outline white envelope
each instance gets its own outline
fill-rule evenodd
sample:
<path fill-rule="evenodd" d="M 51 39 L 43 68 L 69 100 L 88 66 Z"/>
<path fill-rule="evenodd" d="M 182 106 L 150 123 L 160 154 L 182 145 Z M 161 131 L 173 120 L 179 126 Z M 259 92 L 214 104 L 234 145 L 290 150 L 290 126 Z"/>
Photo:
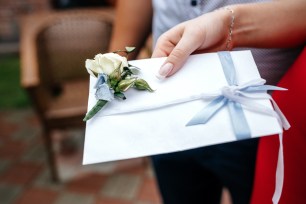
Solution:
<path fill-rule="evenodd" d="M 226 107 L 222 109 L 210 119 L 208 123 L 194 126 L 185 126 L 191 118 L 212 100 L 196 100 L 172 105 L 173 101 L 179 101 L 184 98 L 191 97 L 200 93 L 213 93 L 228 85 L 217 53 L 191 55 L 182 69 L 174 75 L 164 80 L 158 80 L 155 75 L 166 58 L 156 58 L 132 61 L 129 63 L 142 69 L 140 77 L 146 80 L 155 90 L 154 92 L 140 91 L 130 89 L 125 94 L 127 99 L 123 101 L 115 100 L 109 103 L 95 116 L 91 120 L 87 121 L 84 147 L 83 164 L 88 164 L 133 158 L 185 150 L 195 148 L 237 140 L 234 134 L 229 113 Z M 244 113 L 250 128 L 252 137 L 257 137 L 282 133 L 282 128 L 276 118 L 244 109 Z M 235 66 L 238 85 L 260 77 L 257 67 L 250 51 L 235 51 L 230 53 Z M 90 91 L 88 105 L 89 110 L 96 103 L 94 86 L 96 78 L 90 77 Z M 256 102 L 273 109 L 269 100 L 256 100 Z M 139 111 L 142 107 L 147 109 L 151 107 L 154 109 Z"/>

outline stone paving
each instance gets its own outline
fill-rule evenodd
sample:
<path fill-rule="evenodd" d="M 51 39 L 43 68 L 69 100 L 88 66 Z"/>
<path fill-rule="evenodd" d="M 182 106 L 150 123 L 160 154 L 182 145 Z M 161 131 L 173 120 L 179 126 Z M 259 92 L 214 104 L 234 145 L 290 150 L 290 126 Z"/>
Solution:
<path fill-rule="evenodd" d="M 31 108 L 17 110 L 0 110 L 0 204 L 162 204 L 157 187 L 154 175 L 152 171 L 149 159 L 143 158 L 99 164 L 82 166 L 82 154 L 84 134 L 84 130 L 71 130 L 64 132 L 55 132 L 53 136 L 57 153 L 56 155 L 61 182 L 55 183 L 51 181 L 48 167 L 46 163 L 46 156 L 44 146 L 42 141 L 40 124 L 35 114 Z M 230 204 L 230 198 L 228 193 L 225 189 L 221 204 Z M 70 147 L 69 151 L 61 148 L 60 141 L 70 141 Z"/>
<path fill-rule="evenodd" d="M 59 141 L 69 138 L 75 148 L 71 152 L 57 151 L 57 160 L 59 164 L 59 171 L 61 179 L 61 183 L 53 183 L 50 179 L 49 171 L 46 162 L 46 157 L 44 147 L 41 136 L 41 128 L 39 122 L 31 109 L 23 109 L 21 110 L 0 110 L 0 204 L 25 204 L 29 203 L 34 204 L 83 204 L 160 204 L 161 202 L 154 177 L 151 168 L 149 160 L 145 158 L 85 166 L 81 164 L 84 130 L 73 130 L 66 132 L 55 132 L 54 139 L 57 144 L 57 149 L 60 150 Z"/>

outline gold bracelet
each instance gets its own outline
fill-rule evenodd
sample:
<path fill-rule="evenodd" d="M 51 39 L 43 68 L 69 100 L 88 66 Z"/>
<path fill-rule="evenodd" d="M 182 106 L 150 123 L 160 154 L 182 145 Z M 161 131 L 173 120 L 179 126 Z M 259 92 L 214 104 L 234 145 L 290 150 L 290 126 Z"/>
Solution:
<path fill-rule="evenodd" d="M 235 21 L 235 17 L 234 10 L 229 7 L 223 7 L 223 9 L 228 10 L 231 14 L 231 19 L 229 27 L 229 32 L 228 37 L 226 43 L 226 50 L 228 50 L 228 51 L 232 49 L 233 47 L 232 38 L 234 25 Z"/>

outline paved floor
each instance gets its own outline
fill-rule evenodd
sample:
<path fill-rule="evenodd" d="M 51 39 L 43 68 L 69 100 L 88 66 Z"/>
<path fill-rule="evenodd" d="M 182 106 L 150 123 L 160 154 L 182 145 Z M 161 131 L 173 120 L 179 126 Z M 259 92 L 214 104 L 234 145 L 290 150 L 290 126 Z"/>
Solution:
<path fill-rule="evenodd" d="M 55 134 L 55 140 L 59 141 L 68 137 L 73 141 L 72 145 L 77 148 L 71 152 L 67 152 L 58 153 L 57 158 L 59 165 L 59 171 L 62 182 L 56 185 L 50 181 L 49 173 L 46 163 L 44 147 L 41 138 L 41 128 L 34 113 L 29 109 L 25 110 L 13 111 L 1 111 L 0 122 L 0 204 L 13 203 L 25 203 L 40 204 L 44 203 L 67 204 L 71 203 L 76 204 L 98 203 L 113 204 L 156 204 L 161 203 L 156 187 L 154 177 L 149 164 L 146 160 L 139 159 L 95 165 L 81 166 L 82 151 L 82 139 L 84 134 L 82 130 L 77 130 Z"/>
<path fill-rule="evenodd" d="M 57 144 L 57 160 L 59 164 L 59 170 L 61 179 L 61 183 L 55 184 L 50 181 L 49 172 L 46 163 L 46 158 L 43 144 L 41 136 L 41 130 L 39 122 L 31 109 L 25 109 L 21 110 L 4 110 L 0 111 L 0 203 L 3 204 L 98 204 L 161 204 L 161 200 L 157 189 L 156 184 L 149 160 L 145 159 L 138 159 L 94 165 L 81 166 L 83 138 L 84 134 L 83 130 L 75 130 L 67 132 L 55 132 L 54 141 L 69 141 L 68 146 L 73 147 L 70 152 L 65 149 L 61 149 Z M 226 191 L 223 198 L 222 204 L 229 204 L 229 197 Z"/>

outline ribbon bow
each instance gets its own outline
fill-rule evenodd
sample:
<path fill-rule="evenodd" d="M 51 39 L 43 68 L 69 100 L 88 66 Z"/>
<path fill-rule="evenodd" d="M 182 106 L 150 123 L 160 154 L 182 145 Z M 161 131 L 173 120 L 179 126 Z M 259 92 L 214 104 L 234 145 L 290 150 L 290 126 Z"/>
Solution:
<path fill-rule="evenodd" d="M 253 80 L 241 85 L 237 85 L 235 69 L 231 56 L 229 52 L 220 52 L 218 53 L 225 75 L 226 79 L 229 85 L 222 88 L 220 94 L 216 98 L 200 111 L 188 122 L 186 126 L 198 125 L 199 124 L 204 124 L 209 121 L 211 117 L 215 114 L 222 108 L 226 105 L 228 107 L 234 131 L 237 139 L 246 139 L 251 137 L 250 129 L 243 111 L 242 106 L 247 109 L 276 117 L 282 126 L 286 130 L 290 128 L 290 124 L 289 123 L 279 108 L 276 103 L 270 95 L 266 94 L 267 91 L 272 90 L 278 90 L 283 91 L 288 89 L 281 88 L 276 86 L 264 85 L 266 81 L 263 79 L 257 79 Z M 269 108 L 256 102 L 251 99 L 269 99 L 272 103 L 274 107 L 274 111 Z"/>

